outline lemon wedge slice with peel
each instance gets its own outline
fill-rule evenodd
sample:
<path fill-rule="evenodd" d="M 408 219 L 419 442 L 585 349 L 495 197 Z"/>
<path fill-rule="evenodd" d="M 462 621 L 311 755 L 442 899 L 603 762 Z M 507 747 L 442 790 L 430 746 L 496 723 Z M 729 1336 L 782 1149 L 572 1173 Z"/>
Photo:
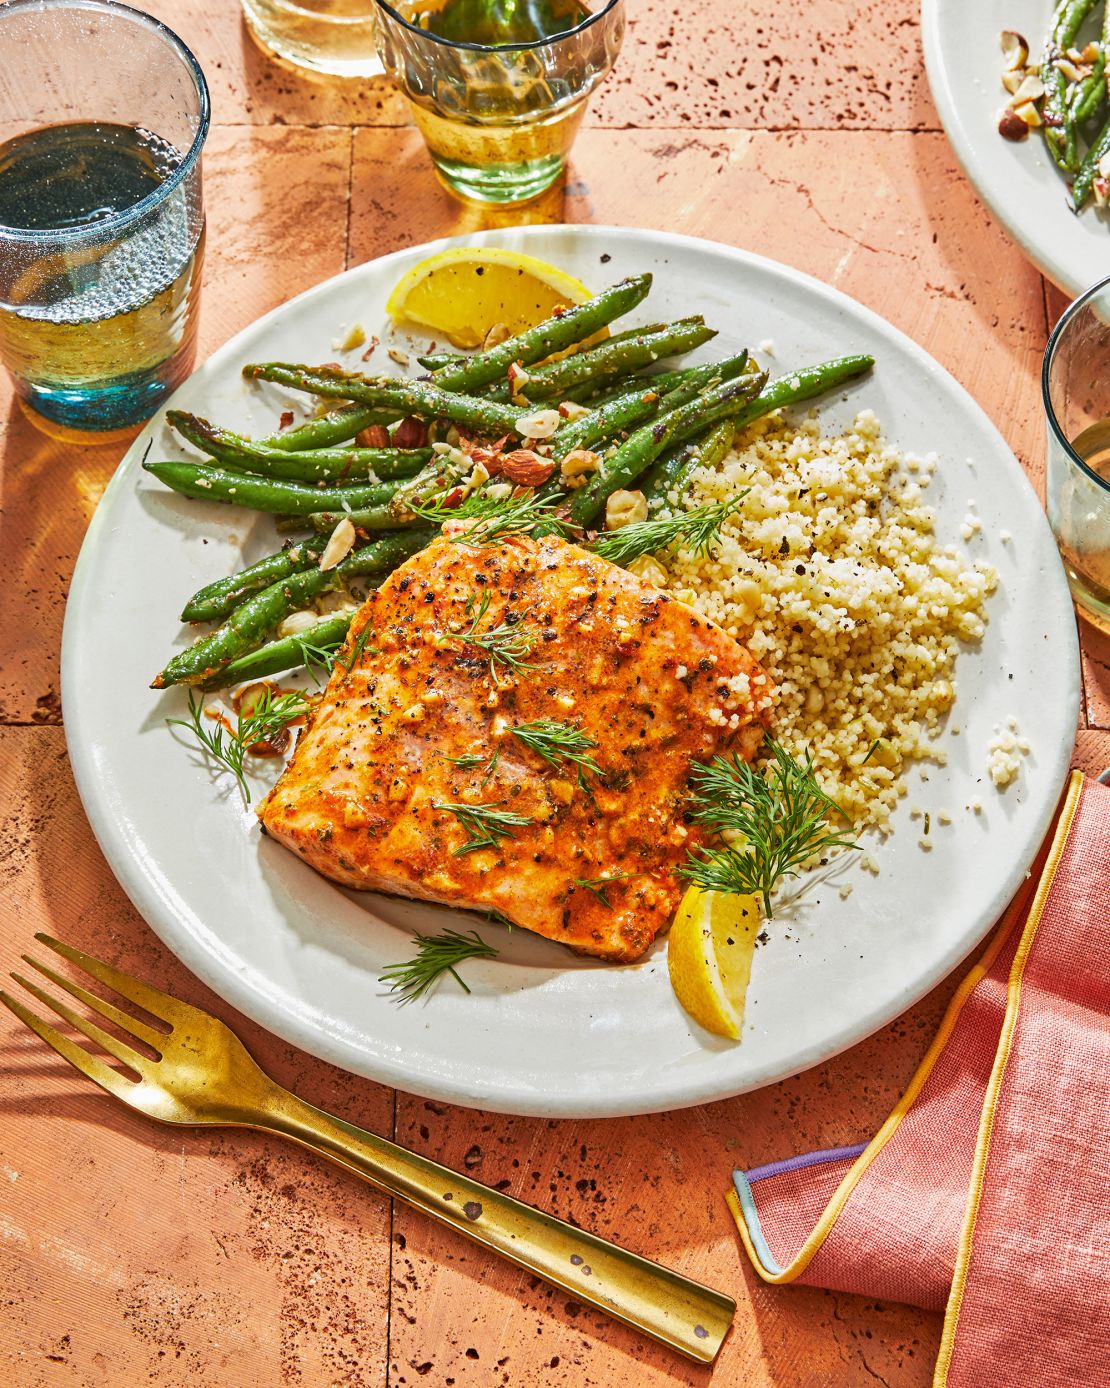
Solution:
<path fill-rule="evenodd" d="M 756 938 L 760 928 L 760 909 L 756 897 L 711 891 L 692 885 L 682 899 L 670 931 L 668 945 L 668 967 L 673 991 L 683 1007 L 705 1030 L 735 1040 L 739 1039 Z"/>
<path fill-rule="evenodd" d="M 494 247 L 472 248 L 462 247 L 445 250 L 421 261 L 401 278 L 390 295 L 385 309 L 395 323 L 409 323 L 426 328 L 460 348 L 479 348 L 494 325 L 503 324 L 513 336 L 549 317 L 557 307 L 580 304 L 592 295 L 578 279 L 531 255 Z"/>

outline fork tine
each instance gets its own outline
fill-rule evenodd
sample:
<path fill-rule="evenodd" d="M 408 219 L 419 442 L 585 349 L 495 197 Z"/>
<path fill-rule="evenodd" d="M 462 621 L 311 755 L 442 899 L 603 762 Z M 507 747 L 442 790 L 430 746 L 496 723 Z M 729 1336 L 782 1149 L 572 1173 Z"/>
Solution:
<path fill-rule="evenodd" d="M 23 976 L 14 972 L 10 976 L 40 1001 L 104 1049 L 108 1053 L 140 1074 L 144 1074 L 149 1067 L 156 1064 L 88 1019 Z"/>
<path fill-rule="evenodd" d="M 26 1025 L 76 1069 L 112 1095 L 128 1103 L 133 1103 L 131 1092 L 136 1086 L 101 1059 L 62 1035 L 51 1025 L 40 1018 L 7 992 L 0 990 L 0 1000 Z"/>
<path fill-rule="evenodd" d="M 161 1052 L 167 1041 L 167 1034 L 160 1032 L 101 998 L 27 954 L 22 954 L 23 960 L 69 994 L 135 1037 Z"/>
<path fill-rule="evenodd" d="M 190 1014 L 198 1010 L 78 949 L 41 932 L 36 932 L 35 938 L 83 970 L 154 1016 L 171 1024 L 187 1022 Z"/>

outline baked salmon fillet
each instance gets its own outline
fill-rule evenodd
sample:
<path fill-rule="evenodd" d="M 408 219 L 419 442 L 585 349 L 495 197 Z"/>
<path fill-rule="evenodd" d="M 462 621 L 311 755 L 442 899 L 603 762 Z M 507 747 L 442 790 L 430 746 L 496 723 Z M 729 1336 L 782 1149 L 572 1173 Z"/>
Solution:
<path fill-rule="evenodd" d="M 348 886 L 496 913 L 580 953 L 615 961 L 638 959 L 668 922 L 683 892 L 677 870 L 700 834 L 683 820 L 690 762 L 733 750 L 749 760 L 763 739 L 772 708 L 772 683 L 749 652 L 718 627 L 656 587 L 562 539 L 515 537 L 478 547 L 458 534 L 440 537 L 393 572 L 356 614 L 343 652 L 285 770 L 257 811 L 266 832 L 328 878 Z"/>

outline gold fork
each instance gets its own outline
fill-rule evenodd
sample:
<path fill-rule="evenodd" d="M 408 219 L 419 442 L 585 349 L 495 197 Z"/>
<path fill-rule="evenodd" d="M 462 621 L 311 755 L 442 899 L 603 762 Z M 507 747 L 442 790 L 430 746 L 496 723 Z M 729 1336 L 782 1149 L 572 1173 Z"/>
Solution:
<path fill-rule="evenodd" d="M 16 982 L 139 1078 L 131 1078 L 55 1029 L 9 994 L 0 990 L 0 1000 L 69 1063 L 115 1097 L 160 1122 L 196 1126 L 221 1125 L 259 1129 L 287 1137 L 586 1302 L 697 1361 L 712 1363 L 731 1323 L 736 1303 L 729 1297 L 313 1107 L 277 1084 L 260 1069 L 236 1035 L 216 1018 L 44 933 L 34 937 L 120 996 L 170 1027 L 158 1030 L 26 954 L 23 959 L 56 986 L 156 1053 L 155 1059 L 126 1043 L 19 973 L 11 973 Z"/>

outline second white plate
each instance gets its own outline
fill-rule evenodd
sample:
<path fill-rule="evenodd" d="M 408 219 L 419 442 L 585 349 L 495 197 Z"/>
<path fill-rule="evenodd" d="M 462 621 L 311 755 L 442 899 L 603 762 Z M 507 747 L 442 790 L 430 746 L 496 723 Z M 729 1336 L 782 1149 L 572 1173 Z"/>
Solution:
<path fill-rule="evenodd" d="M 1027 38 L 1033 62 L 1044 39 L 1054 7 L 1052 0 L 922 0 L 922 35 L 929 83 L 942 123 L 965 172 L 990 211 L 1043 274 L 1074 297 L 1110 273 L 1110 212 L 1089 207 L 1078 216 L 1072 212 L 1067 184 L 1055 168 L 1042 138 L 1035 130 L 1023 143 L 1008 142 L 997 133 L 998 117 L 1008 97 L 1000 81 L 1003 63 L 999 41 L 1003 30 L 1015 30 Z"/>

